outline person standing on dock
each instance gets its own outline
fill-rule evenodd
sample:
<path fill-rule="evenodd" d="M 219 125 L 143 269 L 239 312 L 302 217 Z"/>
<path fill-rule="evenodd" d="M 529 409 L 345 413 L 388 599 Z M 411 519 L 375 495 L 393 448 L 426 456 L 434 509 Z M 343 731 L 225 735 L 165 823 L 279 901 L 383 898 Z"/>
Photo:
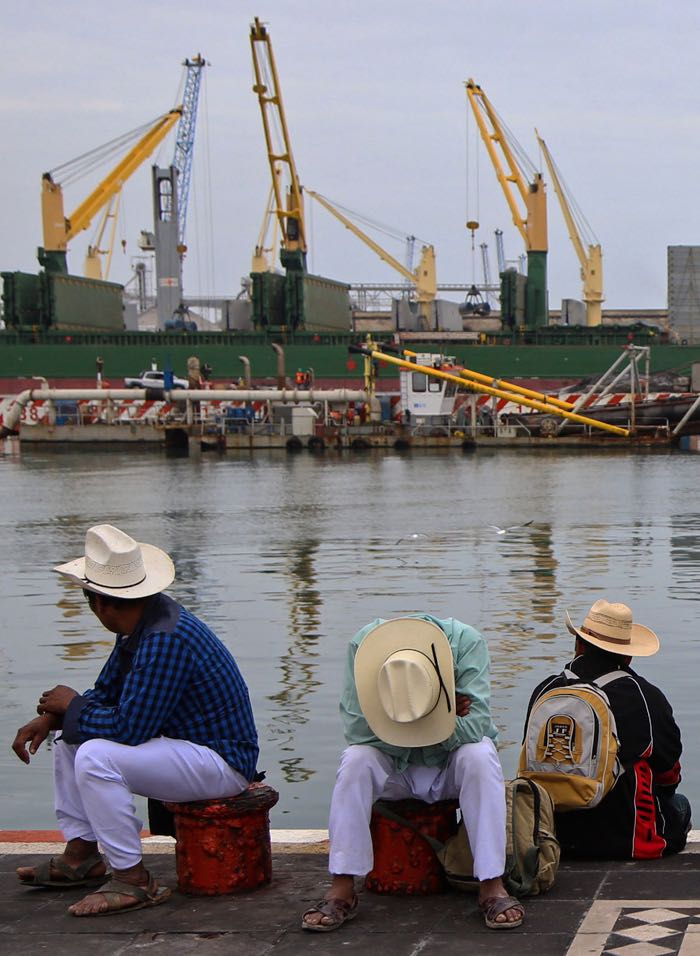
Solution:
<path fill-rule="evenodd" d="M 370 822 L 374 801 L 416 798 L 428 803 L 457 798 L 474 856 L 474 875 L 479 882 L 479 905 L 489 929 L 512 929 L 523 923 L 523 904 L 508 894 L 502 878 L 506 862 L 506 806 L 503 773 L 494 742 L 498 735 L 490 714 L 489 654 L 485 640 L 477 630 L 455 619 L 440 620 L 426 613 L 389 620 L 378 619 L 361 629 L 350 642 L 340 707 L 347 746 L 342 755 L 331 802 L 329 827 L 331 884 L 324 898 L 302 914 L 302 929 L 319 932 L 333 931 L 358 913 L 355 878 L 367 876 L 374 864 Z"/>
<path fill-rule="evenodd" d="M 563 672 L 548 678 L 535 688 L 528 706 L 528 718 L 538 699 L 553 689 L 594 685 L 603 690 L 614 718 L 617 741 L 618 775 L 612 787 L 596 805 L 556 812 L 556 829 L 563 856 L 607 860 L 657 859 L 684 849 L 690 827 L 691 807 L 686 797 L 676 791 L 681 778 L 681 732 L 674 718 L 671 705 L 661 690 L 632 669 L 630 664 L 633 657 L 650 657 L 659 650 L 659 639 L 651 629 L 633 621 L 632 610 L 625 604 L 598 600 L 592 605 L 580 627 L 574 626 L 567 611 L 566 627 L 575 638 L 574 657 Z M 583 747 L 583 733 L 576 745 Z M 525 733 L 527 737 L 529 724 L 526 718 Z"/>
<path fill-rule="evenodd" d="M 203 622 L 163 592 L 174 581 L 175 571 L 171 557 L 157 547 L 137 541 L 111 525 L 101 524 L 87 530 L 84 556 L 53 569 L 82 588 L 91 609 L 103 626 L 117 635 L 115 645 L 93 688 L 82 694 L 62 684 L 42 694 L 37 707 L 38 716 L 19 730 L 12 746 L 19 759 L 27 763 L 51 731 L 61 731 L 54 748 L 55 809 L 67 845 L 61 855 L 37 867 L 20 867 L 17 871 L 21 883 L 31 886 L 54 887 L 100 886 L 98 890 L 68 908 L 74 916 L 105 915 L 161 904 L 170 896 L 170 889 L 158 885 L 143 865 L 140 835 L 142 824 L 135 814 L 134 793 L 159 801 L 183 802 L 231 797 L 243 792 L 255 777 L 259 744 L 247 687 L 230 652 Z M 106 866 L 97 848 L 99 843 L 113 872 L 109 883 Z"/>

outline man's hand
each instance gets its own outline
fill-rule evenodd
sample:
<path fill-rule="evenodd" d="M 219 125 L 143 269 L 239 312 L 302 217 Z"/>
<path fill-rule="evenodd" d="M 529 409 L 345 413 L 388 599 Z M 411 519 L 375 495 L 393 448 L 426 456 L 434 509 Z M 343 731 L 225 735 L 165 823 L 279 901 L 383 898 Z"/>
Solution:
<path fill-rule="evenodd" d="M 469 714 L 471 706 L 471 700 L 468 696 L 455 692 L 456 701 L 455 708 L 458 717 L 463 717 Z"/>
<path fill-rule="evenodd" d="M 60 716 L 64 715 L 74 697 L 78 696 L 78 692 L 64 685 L 58 685 L 52 689 L 47 691 L 41 695 L 37 709 L 37 713 L 41 715 L 46 714 L 52 714 Z"/>
<path fill-rule="evenodd" d="M 52 714 L 48 714 L 35 718 L 17 731 L 12 748 L 20 760 L 26 764 L 30 764 L 30 754 L 34 755 L 51 730 L 59 729 L 61 725 L 60 718 Z"/>

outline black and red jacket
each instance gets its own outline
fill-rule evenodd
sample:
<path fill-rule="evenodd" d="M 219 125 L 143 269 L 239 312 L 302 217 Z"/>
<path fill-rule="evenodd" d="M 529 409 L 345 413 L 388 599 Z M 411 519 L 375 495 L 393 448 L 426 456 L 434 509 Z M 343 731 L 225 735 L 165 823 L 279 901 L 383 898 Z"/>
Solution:
<path fill-rule="evenodd" d="M 658 688 L 607 653 L 593 648 L 566 665 L 581 679 L 588 682 L 614 670 L 622 670 L 628 675 L 608 684 L 605 688 L 616 723 L 620 747 L 618 755 L 624 771 L 613 789 L 596 807 L 556 814 L 556 828 L 563 855 L 604 859 L 654 859 L 677 848 L 668 845 L 665 833 L 665 806 L 672 797 L 680 780 L 681 735 L 668 700 Z M 562 673 L 542 682 L 534 691 L 528 706 L 528 715 L 535 700 L 548 689 L 568 683 Z"/>

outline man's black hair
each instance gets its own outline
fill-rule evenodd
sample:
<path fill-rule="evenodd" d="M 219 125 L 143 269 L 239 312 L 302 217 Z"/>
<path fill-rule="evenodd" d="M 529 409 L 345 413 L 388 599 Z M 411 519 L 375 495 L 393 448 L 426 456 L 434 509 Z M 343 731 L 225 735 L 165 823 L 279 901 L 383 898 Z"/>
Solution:
<path fill-rule="evenodd" d="M 83 593 L 91 605 L 93 596 L 99 596 L 104 603 L 117 609 L 123 609 L 144 600 L 143 598 L 128 599 L 112 595 L 108 595 L 83 588 Z"/>

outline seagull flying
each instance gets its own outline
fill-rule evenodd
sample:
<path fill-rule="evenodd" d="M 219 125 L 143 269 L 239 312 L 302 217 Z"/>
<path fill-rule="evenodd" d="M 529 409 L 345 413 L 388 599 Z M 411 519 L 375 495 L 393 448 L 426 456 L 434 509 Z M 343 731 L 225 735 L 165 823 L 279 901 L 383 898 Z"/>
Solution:
<path fill-rule="evenodd" d="M 399 544 L 403 541 L 415 541 L 421 539 L 427 539 L 428 535 L 424 533 L 412 533 L 403 537 L 399 538 L 395 544 L 395 546 Z"/>
<path fill-rule="evenodd" d="M 496 531 L 497 535 L 503 535 L 510 531 L 516 530 L 516 529 L 529 526 L 529 525 L 533 524 L 534 519 L 517 525 L 509 526 L 502 528 L 492 525 L 486 526 Z"/>

